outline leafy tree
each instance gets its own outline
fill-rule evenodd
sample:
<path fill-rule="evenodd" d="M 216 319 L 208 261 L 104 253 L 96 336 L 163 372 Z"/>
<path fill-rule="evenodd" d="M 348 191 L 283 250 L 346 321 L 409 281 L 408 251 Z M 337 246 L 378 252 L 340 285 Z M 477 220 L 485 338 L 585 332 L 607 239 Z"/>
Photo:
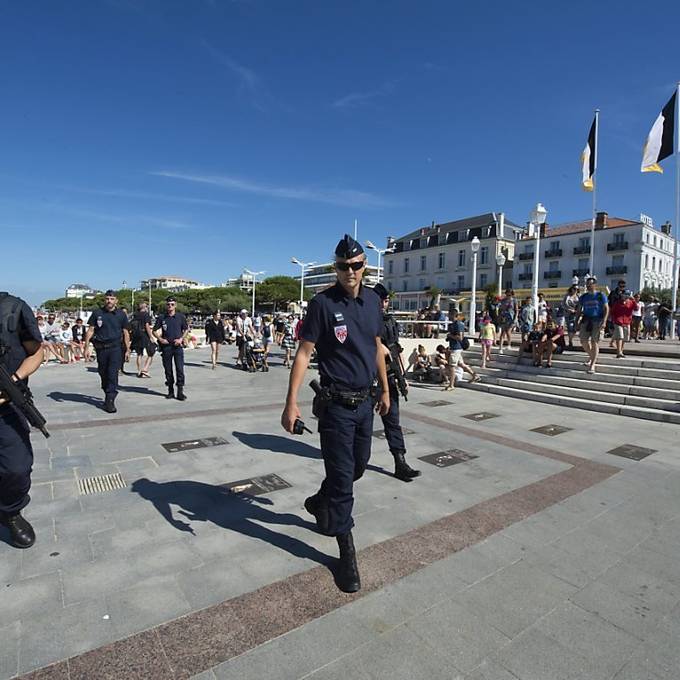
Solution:
<path fill-rule="evenodd" d="M 256 287 L 256 299 L 264 303 L 273 303 L 275 307 L 280 306 L 286 306 L 289 302 L 299 301 L 300 289 L 300 285 L 298 281 L 292 277 L 286 276 L 274 276 L 266 279 Z M 303 295 L 303 299 L 308 300 L 313 296 L 312 292 L 304 288 Z"/>

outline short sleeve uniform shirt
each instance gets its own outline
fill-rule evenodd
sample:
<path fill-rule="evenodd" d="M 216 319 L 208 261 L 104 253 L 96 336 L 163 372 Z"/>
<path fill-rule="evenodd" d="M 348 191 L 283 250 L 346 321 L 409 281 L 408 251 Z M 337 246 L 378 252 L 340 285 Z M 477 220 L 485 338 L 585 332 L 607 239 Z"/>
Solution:
<path fill-rule="evenodd" d="M 15 342 L 9 346 L 7 354 L 4 358 L 3 363 L 5 367 L 10 374 L 15 372 L 24 360 L 27 355 L 22 343 L 29 341 L 33 341 L 38 343 L 42 343 L 42 336 L 38 327 L 37 321 L 29 306 L 22 300 L 20 300 L 17 312 L 18 316 L 17 321 L 17 326 L 18 342 Z"/>
<path fill-rule="evenodd" d="M 162 328 L 162 337 L 170 342 L 183 338 L 184 334 L 188 328 L 187 320 L 184 314 L 177 311 L 174 315 L 167 314 L 158 317 L 154 326 L 154 331 Z"/>
<path fill-rule="evenodd" d="M 92 313 L 88 320 L 88 325 L 94 328 L 93 338 L 96 343 L 110 343 L 121 342 L 123 329 L 129 329 L 129 324 L 127 316 L 121 309 L 115 309 L 109 312 L 104 308 L 99 308 Z"/>
<path fill-rule="evenodd" d="M 343 390 L 362 390 L 371 386 L 377 374 L 376 356 L 377 352 L 376 338 L 380 337 L 383 327 L 383 318 L 380 299 L 376 293 L 362 285 L 357 298 L 351 298 L 340 284 L 335 285 L 319 293 L 310 301 L 307 313 L 299 335 L 301 339 L 315 344 L 322 384 L 326 386 L 332 384 Z"/>

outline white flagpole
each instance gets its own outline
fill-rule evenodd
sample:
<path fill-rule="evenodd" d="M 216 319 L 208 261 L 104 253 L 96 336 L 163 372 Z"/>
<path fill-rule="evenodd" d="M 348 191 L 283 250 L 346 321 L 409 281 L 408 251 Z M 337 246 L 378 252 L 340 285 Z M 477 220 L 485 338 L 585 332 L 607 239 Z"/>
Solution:
<path fill-rule="evenodd" d="M 671 339 L 676 337 L 675 329 L 677 321 L 674 317 L 677 305 L 678 274 L 678 270 L 680 262 L 678 254 L 678 242 L 680 234 L 679 226 L 680 218 L 680 82 L 678 82 L 676 96 L 676 127 L 675 134 L 677 135 L 675 140 L 676 174 L 675 212 L 673 267 L 672 290 Z"/>
<path fill-rule="evenodd" d="M 593 151 L 595 155 L 595 161 L 593 175 L 592 208 L 591 235 L 590 242 L 590 251 L 589 274 L 595 277 L 594 264 L 595 242 L 595 234 L 596 214 L 597 204 L 596 199 L 597 187 L 600 177 L 596 178 L 597 172 L 598 150 L 599 124 L 599 115 L 600 109 L 595 109 L 595 147 Z"/>
<path fill-rule="evenodd" d="M 354 239 L 357 240 L 358 226 L 358 222 L 356 218 L 354 221 Z"/>

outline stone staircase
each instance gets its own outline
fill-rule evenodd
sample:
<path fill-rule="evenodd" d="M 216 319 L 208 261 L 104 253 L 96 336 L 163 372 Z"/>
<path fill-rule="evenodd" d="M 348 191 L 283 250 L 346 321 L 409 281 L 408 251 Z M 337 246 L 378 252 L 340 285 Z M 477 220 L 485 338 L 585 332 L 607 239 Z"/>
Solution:
<path fill-rule="evenodd" d="M 492 352 L 492 360 L 485 369 L 481 369 L 481 355 L 479 346 L 473 346 L 465 354 L 465 360 L 483 376 L 482 383 L 462 383 L 467 388 L 517 398 L 582 409 L 664 422 L 680 424 L 680 362 L 666 359 L 634 358 L 616 359 L 612 354 L 600 354 L 596 374 L 588 375 L 583 364 L 586 355 L 582 352 L 570 352 L 554 356 L 552 369 L 535 367 L 529 354 L 519 355 L 518 348 L 506 349 L 504 355 L 499 355 L 495 347 Z"/>

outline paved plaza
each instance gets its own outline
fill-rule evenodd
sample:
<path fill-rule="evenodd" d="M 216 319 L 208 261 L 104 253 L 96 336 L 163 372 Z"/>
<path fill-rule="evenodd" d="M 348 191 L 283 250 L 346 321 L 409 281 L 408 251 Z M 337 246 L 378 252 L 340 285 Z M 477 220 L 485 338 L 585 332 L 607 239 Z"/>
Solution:
<path fill-rule="evenodd" d="M 317 435 L 290 436 L 278 425 L 289 373 L 275 354 L 270 373 L 248 374 L 233 367 L 234 348 L 223 348 L 221 365 L 213 372 L 206 349 L 187 351 L 187 402 L 166 401 L 160 361 L 153 366 L 151 381 L 123 375 L 115 416 L 103 412 L 95 364 L 43 367 L 31 381 L 37 404 L 48 419 L 51 439 L 34 434 L 35 462 L 31 503 L 25 514 L 36 528 L 37 544 L 27 552 L 13 549 L 0 532 L 0 677 L 40 680 L 215 679 L 566 680 L 676 680 L 680 675 L 680 454 L 678 426 L 503 397 L 461 388 L 447 394 L 429 386 L 414 386 L 402 408 L 410 463 L 424 474 L 408 485 L 392 477 L 392 461 L 376 418 L 372 464 L 355 489 L 355 531 L 363 588 L 357 595 L 342 594 L 333 583 L 336 542 L 317 533 L 301 503 L 316 490 L 323 473 Z M 311 389 L 302 390 L 303 418 L 316 430 L 310 411 Z"/>

